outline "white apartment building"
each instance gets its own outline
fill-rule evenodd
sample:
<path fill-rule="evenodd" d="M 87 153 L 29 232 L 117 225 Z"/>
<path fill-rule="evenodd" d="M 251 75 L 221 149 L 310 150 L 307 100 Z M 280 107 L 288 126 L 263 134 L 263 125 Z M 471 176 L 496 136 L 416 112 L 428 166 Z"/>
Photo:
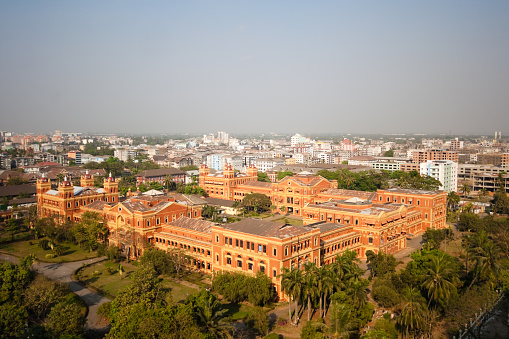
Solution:
<path fill-rule="evenodd" d="M 291 137 L 291 146 L 293 147 L 299 144 L 303 144 L 311 142 L 310 141 L 310 139 L 303 136 L 298 133 Z"/>
<path fill-rule="evenodd" d="M 281 166 L 285 165 L 285 159 L 283 158 L 259 158 L 254 161 L 255 166 L 257 167 L 258 171 L 265 172 L 272 169 L 273 167 L 277 166 Z"/>
<path fill-rule="evenodd" d="M 458 170 L 458 164 L 450 160 L 429 160 L 425 163 L 420 163 L 420 175 L 428 175 L 440 181 L 441 185 L 439 189 L 449 192 L 453 191 L 457 192 Z"/>
<path fill-rule="evenodd" d="M 138 154 L 137 150 L 129 148 L 125 149 L 118 149 L 114 151 L 114 157 L 118 158 L 121 161 L 126 161 L 130 158 L 131 160 L 135 160 L 134 159 Z"/>

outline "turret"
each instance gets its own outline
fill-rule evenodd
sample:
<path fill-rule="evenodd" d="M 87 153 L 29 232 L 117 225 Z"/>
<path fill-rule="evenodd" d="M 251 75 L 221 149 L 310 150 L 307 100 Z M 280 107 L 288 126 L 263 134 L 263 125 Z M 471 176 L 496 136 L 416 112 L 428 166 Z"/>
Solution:
<path fill-rule="evenodd" d="M 39 217 L 43 217 L 41 212 L 43 204 L 43 197 L 44 193 L 45 193 L 51 189 L 51 182 L 46 177 L 44 173 L 43 172 L 42 178 L 38 179 L 36 184 L 37 200 L 37 205 L 38 213 Z"/>
<path fill-rule="evenodd" d="M 258 171 L 255 165 L 253 164 L 252 164 L 248 167 L 247 172 L 247 176 L 253 177 L 255 181 L 257 181 L 258 175 Z"/>
<path fill-rule="evenodd" d="M 199 170 L 199 183 L 200 187 L 204 188 L 205 177 L 209 175 L 210 174 L 210 170 L 206 164 L 202 164 Z"/>
<path fill-rule="evenodd" d="M 63 181 L 59 184 L 58 188 L 59 196 L 60 197 L 64 199 L 73 198 L 74 196 L 74 188 L 70 179 L 66 176 L 65 176 Z"/>
<path fill-rule="evenodd" d="M 94 179 L 89 173 L 87 169 L 85 174 L 81 176 L 81 187 L 93 187 L 94 185 Z"/>
<path fill-rule="evenodd" d="M 104 179 L 104 188 L 107 194 L 113 193 L 114 194 L 116 193 L 118 197 L 118 183 L 116 182 L 114 177 L 112 177 L 112 173 L 110 172 L 108 177 Z"/>
<path fill-rule="evenodd" d="M 230 163 L 226 163 L 223 170 L 223 177 L 226 178 L 234 178 L 234 171 Z"/>

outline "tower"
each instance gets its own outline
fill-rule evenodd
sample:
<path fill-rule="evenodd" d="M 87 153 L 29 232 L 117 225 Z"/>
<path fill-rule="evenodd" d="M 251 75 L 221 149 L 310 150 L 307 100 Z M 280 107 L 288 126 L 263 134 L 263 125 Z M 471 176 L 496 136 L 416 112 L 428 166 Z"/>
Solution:
<path fill-rule="evenodd" d="M 226 163 L 223 170 L 223 177 L 226 179 L 233 179 L 235 174 L 231 164 L 230 163 Z"/>
<path fill-rule="evenodd" d="M 115 178 L 113 178 L 111 172 L 110 172 L 108 177 L 104 179 L 105 200 L 107 202 L 118 202 L 118 182 L 115 181 Z"/>
<path fill-rule="evenodd" d="M 205 185 L 205 178 L 210 174 L 210 170 L 208 166 L 206 164 L 202 164 L 199 170 L 199 185 L 200 187 L 205 188 L 204 183 Z"/>
<path fill-rule="evenodd" d="M 44 173 L 43 172 L 42 178 L 38 179 L 36 185 L 37 200 L 37 204 L 38 216 L 42 218 L 42 212 L 41 214 L 43 203 L 43 194 L 50 190 L 51 188 L 51 182 L 46 177 Z"/>
<path fill-rule="evenodd" d="M 81 187 L 93 187 L 94 185 L 94 179 L 89 173 L 87 169 L 85 174 L 81 176 Z"/>
<path fill-rule="evenodd" d="M 71 179 L 70 181 L 66 175 L 63 180 L 65 181 L 60 182 L 58 189 L 58 193 L 60 198 L 65 199 L 73 198 L 74 196 L 74 188 L 72 184 Z"/>
<path fill-rule="evenodd" d="M 253 180 L 256 181 L 258 180 L 258 171 L 255 165 L 253 164 L 252 164 L 248 167 L 247 172 L 247 176 L 252 177 L 253 177 Z"/>

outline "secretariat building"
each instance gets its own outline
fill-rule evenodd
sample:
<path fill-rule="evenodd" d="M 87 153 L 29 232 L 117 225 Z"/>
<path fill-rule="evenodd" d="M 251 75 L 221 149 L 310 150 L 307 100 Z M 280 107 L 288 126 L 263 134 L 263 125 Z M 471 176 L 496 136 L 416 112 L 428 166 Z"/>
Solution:
<path fill-rule="evenodd" d="M 305 172 L 284 178 L 277 182 L 259 182 L 256 167 L 251 166 L 245 174 L 235 172 L 228 163 L 222 172 L 211 173 L 205 165 L 200 168 L 199 184 L 211 197 L 231 201 L 241 201 L 248 194 L 256 192 L 268 195 L 274 207 L 274 212 L 284 212 L 303 219 L 304 226 L 296 226 L 256 219 L 246 218 L 236 223 L 224 224 L 213 223 L 202 219 L 201 210 L 206 203 L 204 199 L 193 195 L 152 193 L 148 195 L 133 193 L 123 201 L 119 201 L 118 184 L 111 175 L 105 179 L 103 188 L 93 188 L 94 178 L 86 174 L 82 176 L 80 187 L 74 187 L 67 178 L 54 190 L 45 178 L 38 180 L 37 187 L 39 217 L 57 217 L 60 221 L 68 220 L 79 221 L 86 211 L 98 212 L 104 219 L 109 231 L 109 243 L 120 248 L 124 254 L 134 259 L 139 258 L 145 250 L 152 247 L 169 252 L 182 252 L 193 258 L 190 264 L 194 269 L 207 273 L 222 272 L 241 272 L 247 274 L 265 273 L 271 279 L 278 296 L 283 297 L 279 275 L 283 267 L 299 269 L 306 263 L 312 262 L 319 266 L 333 263 L 338 255 L 347 250 L 355 251 L 359 258 L 364 258 L 367 250 L 395 253 L 406 248 L 406 237 L 423 232 L 428 228 L 442 228 L 446 226 L 446 193 L 442 191 L 428 191 L 397 189 L 379 190 L 375 192 L 363 192 L 337 189 L 337 182 Z"/>

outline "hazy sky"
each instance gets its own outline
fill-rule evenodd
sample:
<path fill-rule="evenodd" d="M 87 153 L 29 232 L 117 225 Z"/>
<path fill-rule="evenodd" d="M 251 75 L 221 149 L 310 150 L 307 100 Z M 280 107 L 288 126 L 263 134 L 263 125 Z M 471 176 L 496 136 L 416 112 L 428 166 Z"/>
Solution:
<path fill-rule="evenodd" d="M 316 133 L 320 132 L 381 133 L 491 133 L 498 129 L 509 134 L 509 1 L 258 1 L 17 1 L 1 0 L 0 8 L 0 130 L 41 132 L 56 130 L 88 132 L 193 133 L 224 131 L 231 133 L 284 132 Z"/>

